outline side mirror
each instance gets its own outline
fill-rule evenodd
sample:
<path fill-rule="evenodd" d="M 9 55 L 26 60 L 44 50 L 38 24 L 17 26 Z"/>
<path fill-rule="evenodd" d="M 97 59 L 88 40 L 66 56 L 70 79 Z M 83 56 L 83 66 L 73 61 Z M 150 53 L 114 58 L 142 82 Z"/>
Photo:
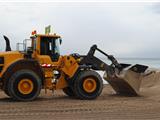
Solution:
<path fill-rule="evenodd" d="M 62 39 L 61 38 L 59 40 L 61 46 L 62 43 Z"/>

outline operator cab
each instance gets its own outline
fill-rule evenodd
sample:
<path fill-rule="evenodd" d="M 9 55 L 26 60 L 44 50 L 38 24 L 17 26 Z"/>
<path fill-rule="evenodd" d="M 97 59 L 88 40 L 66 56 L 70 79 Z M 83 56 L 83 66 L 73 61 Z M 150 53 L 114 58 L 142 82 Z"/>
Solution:
<path fill-rule="evenodd" d="M 50 56 L 51 60 L 54 62 L 58 61 L 60 55 L 60 51 L 59 47 L 62 41 L 60 36 L 56 35 L 57 34 L 50 35 L 46 35 L 36 34 L 35 36 L 31 36 L 32 42 L 32 46 L 34 51 L 38 51 L 36 52 L 41 55 L 46 55 Z"/>

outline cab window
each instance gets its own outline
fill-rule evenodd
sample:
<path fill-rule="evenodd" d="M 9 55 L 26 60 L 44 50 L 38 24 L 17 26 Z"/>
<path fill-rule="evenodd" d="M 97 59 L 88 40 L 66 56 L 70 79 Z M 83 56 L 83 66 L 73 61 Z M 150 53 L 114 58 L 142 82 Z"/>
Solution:
<path fill-rule="evenodd" d="M 60 57 L 59 44 L 59 39 L 55 38 L 47 37 L 42 37 L 41 40 L 41 45 L 39 46 L 41 46 L 40 50 L 40 54 L 43 55 L 49 55 L 51 57 L 52 61 L 58 61 L 59 55 Z"/>

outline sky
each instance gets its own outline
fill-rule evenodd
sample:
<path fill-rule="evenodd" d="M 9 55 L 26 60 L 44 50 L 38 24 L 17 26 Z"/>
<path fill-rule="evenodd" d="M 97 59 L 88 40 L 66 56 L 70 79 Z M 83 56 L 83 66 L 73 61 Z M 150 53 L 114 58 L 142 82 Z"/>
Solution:
<path fill-rule="evenodd" d="M 93 44 L 97 44 L 97 46 L 108 54 L 112 54 L 117 57 L 126 58 L 132 57 L 135 58 L 160 58 L 160 2 L 156 1 L 146 0 L 147 2 L 137 0 L 133 1 L 129 0 L 121 1 L 118 2 L 114 0 L 110 1 L 104 1 L 88 0 L 87 2 L 83 0 L 81 1 L 76 0 L 74 1 L 61 1 L 50 2 L 50 0 L 46 2 L 42 0 L 38 2 L 39 1 L 30 1 L 32 0 L 25 1 L 21 0 L 21 2 L 0 1 L 0 39 L 1 41 L 0 46 L 0 50 L 4 52 L 5 46 L 4 40 L 2 36 L 5 35 L 9 37 L 11 41 L 11 45 L 12 49 L 16 49 L 16 43 L 21 42 L 25 39 L 30 37 L 32 31 L 37 29 L 37 33 L 44 33 L 45 26 L 52 25 L 52 33 L 56 33 L 62 36 L 63 43 L 60 48 L 63 55 L 72 53 L 87 54 L 90 48 Z"/>

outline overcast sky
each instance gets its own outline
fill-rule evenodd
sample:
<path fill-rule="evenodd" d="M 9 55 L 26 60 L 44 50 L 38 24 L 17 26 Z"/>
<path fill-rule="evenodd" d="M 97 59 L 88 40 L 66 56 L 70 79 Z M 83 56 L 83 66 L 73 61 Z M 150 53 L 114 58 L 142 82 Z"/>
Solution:
<path fill-rule="evenodd" d="M 61 48 L 61 54 L 69 54 L 75 52 L 82 54 L 86 54 L 88 51 L 90 46 L 94 44 L 98 44 L 98 47 L 110 54 L 112 54 L 118 57 L 133 57 L 150 58 L 148 57 L 160 58 L 160 3 L 156 2 L 133 2 L 130 1 L 126 2 L 73 2 L 57 2 L 53 3 L 49 2 L 48 3 L 44 2 L 10 3 L 0 2 L 0 38 L 1 42 L 0 45 L 0 49 L 2 52 L 5 48 L 5 44 L 2 35 L 4 34 L 8 36 L 11 40 L 11 45 L 14 50 L 16 47 L 16 43 L 21 41 L 26 38 L 29 38 L 32 30 L 36 29 L 38 33 L 44 33 L 45 26 L 50 25 L 53 27 L 52 31 L 62 36 L 63 42 Z"/>

